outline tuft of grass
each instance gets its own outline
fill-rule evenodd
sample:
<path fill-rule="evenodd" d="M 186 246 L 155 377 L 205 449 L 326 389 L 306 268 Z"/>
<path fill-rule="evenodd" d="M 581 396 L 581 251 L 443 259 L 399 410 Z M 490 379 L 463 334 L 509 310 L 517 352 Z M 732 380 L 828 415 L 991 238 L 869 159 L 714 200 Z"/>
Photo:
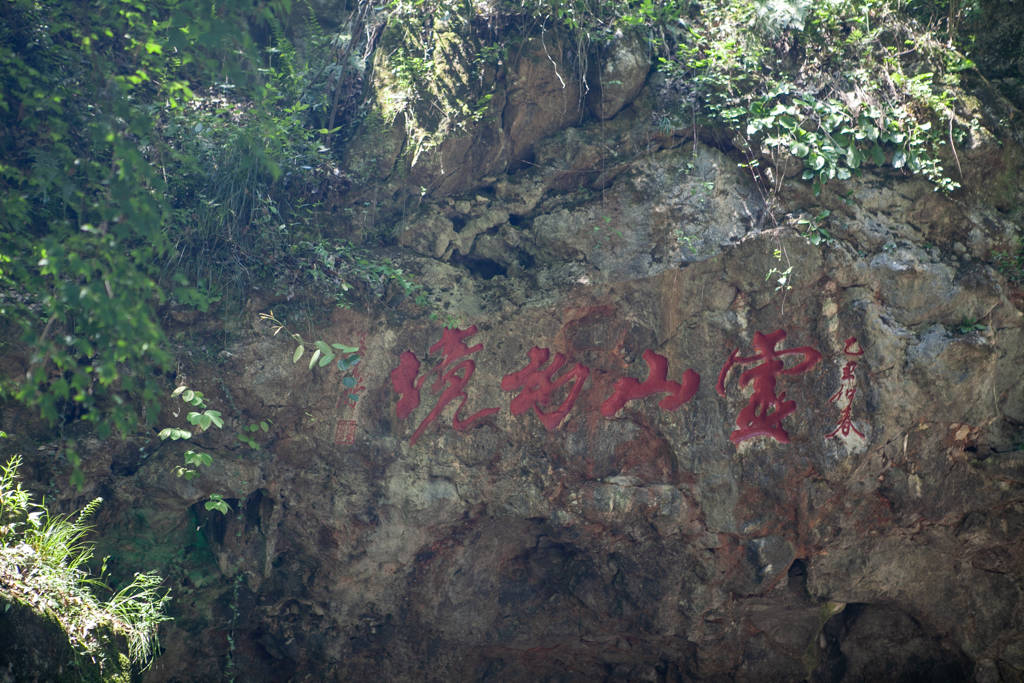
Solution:
<path fill-rule="evenodd" d="M 14 455 L 0 470 L 0 594 L 9 601 L 15 601 L 60 624 L 76 652 L 97 661 L 101 669 L 117 669 L 120 658 L 109 656 L 119 637 L 123 637 L 131 664 L 142 669 L 148 667 L 158 646 L 158 625 L 171 618 L 163 614 L 171 596 L 161 589 L 162 578 L 154 573 L 137 573 L 132 581 L 105 601 L 97 597 L 96 592 L 111 590 L 102 582 L 103 576 L 95 577 L 87 571 L 87 564 L 93 556 L 93 545 L 85 539 L 92 528 L 87 522 L 103 503 L 101 498 L 94 499 L 76 515 L 51 515 L 44 506 L 34 503 L 17 478 L 22 459 Z"/>

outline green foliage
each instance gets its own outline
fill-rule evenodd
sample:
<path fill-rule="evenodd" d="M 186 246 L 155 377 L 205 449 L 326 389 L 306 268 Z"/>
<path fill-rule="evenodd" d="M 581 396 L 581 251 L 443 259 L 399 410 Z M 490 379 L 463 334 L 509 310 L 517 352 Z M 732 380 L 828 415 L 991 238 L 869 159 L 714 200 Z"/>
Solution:
<path fill-rule="evenodd" d="M 425 306 L 427 302 L 423 286 L 412 279 L 404 270 L 387 259 L 376 256 L 368 250 L 358 248 L 345 240 L 330 240 L 321 239 L 314 242 L 301 241 L 294 247 L 293 252 L 313 291 L 325 298 L 332 299 L 340 307 L 349 307 L 356 296 L 384 298 L 392 287 L 397 287 L 404 296 L 412 298 L 417 305 Z"/>
<path fill-rule="evenodd" d="M 309 196 L 314 188 L 316 173 L 325 162 L 314 132 L 306 124 L 306 106 L 284 100 L 285 85 L 269 87 L 284 77 L 270 69 L 271 80 L 254 101 L 237 97 L 233 88 L 213 88 L 184 107 L 167 113 L 167 122 L 163 131 L 170 143 L 176 167 L 169 189 L 175 200 L 175 250 L 167 264 L 178 282 L 208 283 L 213 292 L 229 291 L 237 294 L 254 281 L 272 279 L 281 269 L 277 264 L 289 265 L 288 246 L 310 219 L 312 206 L 301 198 Z"/>
<path fill-rule="evenodd" d="M 180 384 L 172 393 L 171 397 L 180 399 L 187 405 L 197 409 L 187 412 L 186 421 L 201 433 L 213 427 L 219 429 L 223 428 L 224 422 L 221 412 L 208 408 L 202 392 Z M 213 460 L 210 454 L 189 448 L 183 454 L 184 465 L 175 467 L 175 474 L 187 480 L 191 480 L 198 476 L 198 467 L 206 467 L 211 465 Z M 175 427 L 166 427 L 157 434 L 161 440 L 184 441 L 192 439 L 193 431 Z M 215 509 L 227 514 L 227 505 L 219 494 L 212 494 L 206 504 L 206 510 Z"/>
<path fill-rule="evenodd" d="M 774 277 L 776 282 L 775 291 L 787 291 L 792 289 L 793 266 L 784 250 L 776 248 L 773 252 L 773 257 L 779 264 L 772 267 L 765 275 L 766 282 Z M 787 266 L 782 269 L 782 265 Z"/>
<path fill-rule="evenodd" d="M 20 328 L 27 361 L 26 373 L 10 378 L 4 391 L 37 410 L 51 423 L 61 425 L 81 419 L 93 423 L 98 437 L 129 433 L 156 419 L 163 374 L 172 366 L 157 310 L 170 301 L 206 310 L 232 291 L 272 272 L 275 262 L 287 266 L 286 244 L 309 216 L 312 172 L 324 158 L 307 117 L 324 113 L 324 94 L 310 98 L 303 88 L 308 70 L 280 26 L 292 3 L 277 0 L 252 8 L 190 0 L 95 2 L 6 0 L 0 38 L 0 314 Z M 76 452 L 69 442 L 64 453 L 75 467 L 75 482 L 82 481 Z M 256 44 L 249 30 L 265 28 L 266 44 Z M 203 412 L 199 425 L 215 418 Z"/>
<path fill-rule="evenodd" d="M 1020 238 L 1016 238 L 1011 246 L 1005 249 L 997 250 L 993 253 L 993 257 L 997 270 L 1005 276 L 1010 281 L 1017 284 L 1024 283 L 1024 242 Z"/>
<path fill-rule="evenodd" d="M 944 156 L 956 156 L 955 145 L 972 123 L 957 111 L 956 92 L 961 72 L 975 67 L 954 42 L 962 18 L 974 12 L 972 3 L 915 2 L 908 5 L 898 0 L 771 0 L 625 0 L 514 0 L 487 7 L 476 4 L 394 0 L 387 7 L 388 27 L 381 42 L 387 56 L 382 107 L 389 122 L 404 114 L 416 154 L 474 118 L 452 101 L 473 79 L 459 77 L 459 60 L 501 63 L 505 52 L 495 49 L 496 25 L 527 35 L 554 33 L 566 38 L 575 53 L 566 55 L 576 68 L 574 75 L 586 91 L 588 56 L 630 33 L 646 36 L 670 84 L 700 107 L 709 119 L 733 131 L 754 169 L 764 160 L 776 166 L 796 161 L 818 192 L 826 181 L 848 179 L 863 166 L 887 167 L 927 177 L 939 190 L 954 191 L 959 185 L 944 168 Z M 445 37 L 448 31 L 459 35 L 458 49 L 452 49 Z M 441 112 L 449 123 L 433 125 L 430 114 Z M 764 184 L 777 185 L 781 175 L 774 169 Z M 939 18 L 946 20 L 946 36 L 940 35 Z M 481 80 L 477 85 L 485 93 L 491 87 Z"/>
<path fill-rule="evenodd" d="M 982 332 L 988 329 L 985 325 L 981 324 L 977 319 L 969 317 L 965 317 L 960 321 L 962 322 L 953 329 L 958 334 L 963 335 L 975 332 Z"/>
<path fill-rule="evenodd" d="M 152 136 L 151 116 L 135 102 L 160 90 L 169 94 L 182 86 L 173 79 L 154 81 L 166 73 L 163 49 L 167 25 L 156 26 L 131 4 L 43 3 L 13 0 L 5 3 L 6 23 L 0 33 L 0 159 L 0 253 L 6 266 L 0 278 L 4 293 L 0 308 L 5 316 L 20 326 L 26 346 L 32 349 L 26 373 L 13 390 L 17 398 L 36 407 L 52 423 L 81 417 L 94 423 L 100 436 L 129 431 L 143 415 L 153 416 L 158 391 L 148 368 L 164 368 L 170 362 L 152 309 L 164 296 L 155 281 L 154 264 L 170 247 L 162 228 L 167 213 L 160 197 L 162 183 L 141 149 Z"/>
<path fill-rule="evenodd" d="M 356 386 L 356 380 L 350 373 L 360 361 L 359 348 L 339 343 L 328 343 L 322 340 L 306 341 L 298 333 L 289 333 L 286 325 L 276 318 L 272 312 L 259 314 L 259 319 L 266 321 L 272 325 L 272 336 L 276 336 L 279 332 L 285 331 L 298 343 L 292 354 L 292 364 L 297 363 L 303 356 L 308 347 L 313 349 L 308 364 L 308 368 L 311 372 L 315 367 L 326 367 L 336 360 L 338 369 L 343 375 L 342 385 L 349 388 Z"/>
<path fill-rule="evenodd" d="M 211 494 L 210 499 L 204 503 L 204 508 L 209 511 L 212 510 L 216 510 L 225 515 L 231 511 L 231 507 L 223 498 L 221 494 Z"/>
<path fill-rule="evenodd" d="M 969 60 L 902 9 L 895 0 L 847 0 L 823 3 L 794 0 L 767 3 L 743 0 L 698 3 L 699 12 L 688 22 L 673 54 L 661 56 L 661 67 L 671 79 L 690 81 L 696 86 L 692 96 L 704 105 L 712 119 L 733 129 L 752 162 L 764 157 L 777 166 L 796 158 L 803 167 L 803 178 L 814 181 L 816 192 L 829 180 L 850 178 L 862 165 L 887 166 L 927 177 L 938 189 L 953 191 L 960 185 L 947 174 L 940 159 L 944 146 L 952 146 L 964 128 L 956 111 L 955 92 L 959 72 L 973 66 Z M 779 181 L 777 170 L 768 180 Z"/>
<path fill-rule="evenodd" d="M 255 451 L 260 450 L 260 444 L 249 434 L 269 433 L 271 422 L 268 420 L 262 420 L 244 426 L 236 435 L 237 440 L 246 445 Z"/>
<path fill-rule="evenodd" d="M 171 597 L 161 587 L 162 579 L 154 573 L 137 573 L 132 581 L 104 602 L 95 596 L 98 591 L 110 591 L 102 582 L 103 571 L 98 578 L 91 577 L 86 566 L 93 554 L 93 545 L 84 539 L 91 530 L 87 522 L 100 506 L 102 499 L 96 498 L 75 516 L 51 516 L 44 507 L 34 503 L 17 478 L 22 459 L 15 455 L 0 471 L 0 584 L 6 597 L 27 605 L 38 612 L 55 618 L 67 634 L 72 645 L 83 655 L 100 659 L 101 668 L 112 665 L 103 661 L 104 649 L 111 646 L 102 633 L 107 629 L 126 638 L 129 660 L 135 665 L 148 666 L 158 646 L 158 625 L 170 619 L 164 612 Z"/>
<path fill-rule="evenodd" d="M 831 241 L 832 237 L 828 230 L 824 226 L 824 222 L 831 214 L 831 210 L 824 209 L 814 216 L 805 216 L 797 219 L 796 223 L 802 234 L 810 243 L 816 246 Z"/>

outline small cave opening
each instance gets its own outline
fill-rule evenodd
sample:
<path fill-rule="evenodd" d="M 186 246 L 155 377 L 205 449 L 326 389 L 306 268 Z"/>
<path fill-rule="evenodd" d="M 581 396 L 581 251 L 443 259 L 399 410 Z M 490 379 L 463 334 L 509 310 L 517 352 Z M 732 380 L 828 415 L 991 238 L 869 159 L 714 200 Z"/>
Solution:
<path fill-rule="evenodd" d="M 453 231 L 456 233 L 461 233 L 465 226 L 467 222 L 466 217 L 459 215 L 455 215 L 450 217 L 453 227 Z"/>
<path fill-rule="evenodd" d="M 525 221 L 525 216 L 518 214 L 510 214 L 508 220 L 509 224 L 514 227 L 519 227 L 523 225 Z"/>
<path fill-rule="evenodd" d="M 974 672 L 974 664 L 964 652 L 944 639 L 932 628 L 895 606 L 887 604 L 850 603 L 826 621 L 819 635 L 819 662 L 811 678 L 814 683 L 837 683 L 848 680 L 896 680 L 907 683 L 931 683 L 970 680 Z"/>
<path fill-rule="evenodd" d="M 805 596 L 809 596 L 807 589 L 807 566 L 805 560 L 798 558 L 793 560 L 787 572 L 787 586 L 789 590 L 798 595 Z"/>
<path fill-rule="evenodd" d="M 456 255 L 451 258 L 451 264 L 463 267 L 472 274 L 485 280 L 489 280 L 499 275 L 503 276 L 507 275 L 507 267 L 491 259 L 471 257 L 459 255 Z"/>
<path fill-rule="evenodd" d="M 190 506 L 190 510 L 197 523 L 197 528 L 202 527 L 208 540 L 218 545 L 223 544 L 229 522 L 231 521 L 228 516 L 215 509 L 206 509 L 205 502 L 201 501 Z M 239 500 L 235 498 L 224 498 L 223 500 L 231 510 L 239 510 Z"/>
<path fill-rule="evenodd" d="M 258 489 L 249 495 L 244 504 L 243 510 L 246 524 L 246 530 L 254 528 L 263 533 L 263 521 L 270 517 L 274 507 L 274 500 L 269 496 L 269 492 L 265 489 Z"/>
<path fill-rule="evenodd" d="M 520 267 L 524 270 L 529 270 L 535 267 L 536 262 L 534 256 L 528 252 L 520 249 L 517 253 L 517 260 Z"/>

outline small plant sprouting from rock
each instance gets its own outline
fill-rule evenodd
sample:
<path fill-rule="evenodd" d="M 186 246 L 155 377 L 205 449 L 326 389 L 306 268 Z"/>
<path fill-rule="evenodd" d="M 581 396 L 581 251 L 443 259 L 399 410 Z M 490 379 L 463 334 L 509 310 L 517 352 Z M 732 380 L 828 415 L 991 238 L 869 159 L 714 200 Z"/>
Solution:
<path fill-rule="evenodd" d="M 812 244 L 817 246 L 823 243 L 826 244 L 832 240 L 832 236 L 824 226 L 824 222 L 831 214 L 831 210 L 824 209 L 814 216 L 805 216 L 800 218 L 796 221 L 802 235 Z"/>
<path fill-rule="evenodd" d="M 220 411 L 207 408 L 204 396 L 200 391 L 181 385 L 172 392 L 172 398 L 179 398 L 189 406 L 196 409 L 188 412 L 185 419 L 201 433 L 212 427 L 222 428 L 224 423 Z M 210 454 L 190 448 L 183 453 L 184 465 L 175 468 L 176 475 L 190 481 L 198 475 L 198 467 L 212 465 L 212 458 Z M 162 440 L 187 441 L 193 437 L 193 431 L 176 427 L 166 427 L 157 434 Z M 219 494 L 213 494 L 207 502 L 206 509 L 216 509 L 225 514 L 230 510 Z"/>
<path fill-rule="evenodd" d="M 204 508 L 209 511 L 212 510 L 216 510 L 226 515 L 231 511 L 231 507 L 223 498 L 222 494 L 211 494 L 209 500 L 204 503 Z"/>
<path fill-rule="evenodd" d="M 976 332 L 983 332 L 987 330 L 987 326 L 980 323 L 977 318 L 968 317 L 964 317 L 959 325 L 957 325 L 954 329 L 957 334 L 964 335 Z"/>
<path fill-rule="evenodd" d="M 292 362 L 297 363 L 303 356 L 308 347 L 313 349 L 307 368 L 311 371 L 316 367 L 325 367 L 337 359 L 337 368 L 346 376 L 342 383 L 348 388 L 355 387 L 355 380 L 351 376 L 350 372 L 361 360 L 358 354 L 359 348 L 339 343 L 328 343 L 322 340 L 306 341 L 301 335 L 289 331 L 286 325 L 275 317 L 272 310 L 268 313 L 260 313 L 259 318 L 270 323 L 275 336 L 282 331 L 286 332 L 298 343 L 292 355 Z M 346 380 L 352 379 L 351 386 Z"/>
<path fill-rule="evenodd" d="M 674 233 L 677 243 L 677 244 L 689 251 L 695 257 L 698 253 L 698 249 L 696 245 L 696 237 L 693 235 L 688 235 L 680 228 L 675 228 Z"/>
<path fill-rule="evenodd" d="M 775 278 L 777 284 L 774 291 L 787 291 L 792 289 L 791 279 L 793 272 L 793 267 L 782 249 L 775 249 L 772 256 L 779 262 L 779 266 L 773 266 L 765 275 L 765 281 Z M 784 257 L 786 262 L 786 269 L 781 268 Z"/>
<path fill-rule="evenodd" d="M 1011 247 L 993 252 L 993 257 L 997 270 L 1013 283 L 1019 284 L 1024 283 L 1024 241 L 1017 237 Z"/>
<path fill-rule="evenodd" d="M 241 431 L 236 434 L 236 438 L 242 443 L 248 446 L 255 451 L 260 450 L 260 444 L 249 434 L 258 433 L 268 433 L 272 422 L 269 420 L 260 420 L 259 422 L 255 422 L 244 426 Z"/>

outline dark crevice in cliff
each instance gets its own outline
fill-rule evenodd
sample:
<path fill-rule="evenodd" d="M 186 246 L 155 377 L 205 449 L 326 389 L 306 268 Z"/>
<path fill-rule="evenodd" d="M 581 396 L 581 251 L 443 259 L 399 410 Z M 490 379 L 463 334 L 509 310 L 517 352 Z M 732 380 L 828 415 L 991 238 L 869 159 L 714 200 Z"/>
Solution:
<path fill-rule="evenodd" d="M 486 280 L 490 280 L 497 276 L 506 276 L 509 268 L 491 259 L 466 256 L 459 254 L 454 254 L 449 261 L 454 265 L 461 266 L 475 276 Z"/>

